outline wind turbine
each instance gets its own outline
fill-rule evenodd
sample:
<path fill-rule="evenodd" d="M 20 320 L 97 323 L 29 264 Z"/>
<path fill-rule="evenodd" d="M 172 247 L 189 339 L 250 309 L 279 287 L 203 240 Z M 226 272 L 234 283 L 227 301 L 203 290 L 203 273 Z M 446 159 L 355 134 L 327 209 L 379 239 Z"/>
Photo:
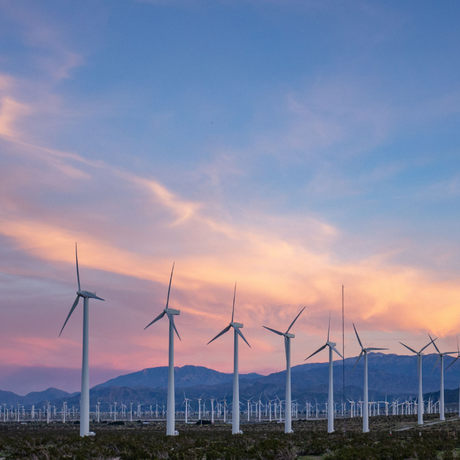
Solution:
<path fill-rule="evenodd" d="M 406 345 L 401 342 L 399 343 L 417 355 L 417 367 L 419 380 L 418 393 L 418 424 L 421 425 L 425 422 L 423 422 L 424 405 L 423 401 L 422 380 L 422 352 L 432 343 L 437 339 L 431 339 L 431 341 L 426 345 L 418 352 Z"/>
<path fill-rule="evenodd" d="M 234 362 L 233 385 L 233 398 L 232 421 L 232 434 L 241 434 L 240 425 L 240 415 L 239 392 L 238 353 L 238 336 L 240 336 L 246 343 L 250 348 L 250 346 L 240 330 L 240 328 L 243 328 L 243 324 L 234 322 L 235 297 L 236 295 L 236 284 L 235 282 L 232 314 L 231 323 L 207 344 L 209 344 L 227 332 L 232 328 L 234 329 Z"/>
<path fill-rule="evenodd" d="M 460 357 L 460 349 L 458 339 L 458 335 L 457 338 L 457 356 L 446 369 L 446 370 L 454 364 Z M 460 385 L 459 387 L 459 417 L 460 415 Z"/>
<path fill-rule="evenodd" d="M 355 331 L 359 344 L 361 348 L 361 352 L 355 364 L 354 369 L 364 354 L 364 398 L 363 421 L 363 433 L 369 432 L 369 422 L 368 399 L 368 351 L 388 350 L 388 348 L 364 348 L 358 334 L 353 322 L 353 327 Z"/>
<path fill-rule="evenodd" d="M 285 347 L 286 361 L 286 390 L 285 413 L 285 433 L 293 433 L 292 426 L 291 401 L 291 346 L 290 339 L 295 338 L 295 334 L 289 332 L 292 327 L 300 315 L 306 307 L 304 307 L 295 318 L 285 333 L 263 326 L 266 329 L 279 335 L 284 336 Z"/>
<path fill-rule="evenodd" d="M 89 416 L 90 410 L 89 387 L 89 355 L 88 351 L 89 345 L 89 298 L 105 301 L 94 293 L 87 291 L 81 290 L 78 261 L 77 244 L 75 246 L 77 279 L 78 287 L 77 296 L 63 325 L 59 335 L 60 337 L 69 319 L 79 303 L 80 298 L 83 298 L 84 302 L 83 307 L 83 333 L 82 356 L 81 398 L 80 415 L 80 436 L 83 437 L 95 434 L 89 430 Z"/>
<path fill-rule="evenodd" d="M 174 323 L 174 315 L 179 315 L 181 311 L 169 308 L 169 300 L 174 267 L 174 263 L 173 263 L 168 290 L 167 297 L 166 306 L 162 313 L 158 316 L 144 328 L 144 330 L 167 315 L 169 322 L 169 358 L 168 377 L 167 400 L 167 435 L 170 436 L 178 435 L 178 433 L 175 429 L 175 405 L 174 382 L 174 333 L 175 331 L 180 341 L 181 339 Z"/>
<path fill-rule="evenodd" d="M 445 413 L 444 408 L 445 410 L 444 397 L 444 356 L 457 352 L 445 352 L 441 353 L 429 333 L 428 334 L 433 343 L 436 350 L 439 355 L 437 360 L 433 368 L 433 372 L 439 360 L 440 360 L 440 369 L 441 373 L 440 377 L 440 420 L 445 421 Z"/>
<path fill-rule="evenodd" d="M 329 341 L 330 331 L 330 313 L 329 316 L 329 322 L 328 329 L 327 340 L 326 344 L 321 347 L 304 360 L 307 360 L 327 347 L 329 347 L 329 377 L 328 400 L 328 433 L 334 432 L 334 414 L 333 391 L 333 356 L 332 351 L 335 351 L 342 359 L 342 356 L 335 347 L 336 347 L 336 343 Z"/>

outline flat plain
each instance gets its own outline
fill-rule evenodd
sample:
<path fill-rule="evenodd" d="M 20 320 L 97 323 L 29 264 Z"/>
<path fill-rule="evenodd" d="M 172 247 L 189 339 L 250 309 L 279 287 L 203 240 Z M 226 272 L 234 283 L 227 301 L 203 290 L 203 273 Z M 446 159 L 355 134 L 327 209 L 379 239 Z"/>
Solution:
<path fill-rule="evenodd" d="M 380 416 L 370 418 L 370 433 L 362 434 L 362 418 L 336 420 L 334 433 L 326 434 L 326 420 L 298 420 L 293 422 L 294 434 L 285 434 L 282 422 L 243 424 L 243 435 L 232 436 L 229 424 L 202 425 L 176 425 L 180 435 L 167 438 L 165 423 L 157 422 L 148 424 L 137 422 L 113 425 L 108 423 L 92 424 L 90 428 L 96 432 L 96 436 L 80 438 L 78 424 L 47 423 L 0 424 L 0 459 L 58 459 L 135 460 L 139 459 L 204 460 L 224 459 L 229 460 L 246 459 L 269 460 L 390 459 L 446 459 L 460 458 L 460 421 L 456 415 L 439 424 L 436 415 L 426 415 L 426 424 L 419 428 L 416 423 L 416 415 Z"/>

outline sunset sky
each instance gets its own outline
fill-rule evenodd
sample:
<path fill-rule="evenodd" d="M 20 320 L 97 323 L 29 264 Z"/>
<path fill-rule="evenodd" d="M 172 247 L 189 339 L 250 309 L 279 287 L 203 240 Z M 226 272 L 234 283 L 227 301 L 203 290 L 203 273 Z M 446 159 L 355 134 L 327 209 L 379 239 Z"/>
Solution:
<path fill-rule="evenodd" d="M 170 306 L 182 311 L 175 321 L 183 342 L 176 341 L 175 365 L 198 364 L 226 372 L 232 372 L 232 334 L 205 345 L 230 322 L 234 282 L 238 281 L 235 316 L 252 348 L 241 345 L 240 371 L 266 373 L 285 369 L 283 340 L 260 326 L 285 330 L 302 307 L 307 307 L 293 329 L 292 365 L 299 364 L 326 341 L 328 315 L 331 310 L 331 336 L 341 350 L 341 286 L 345 285 L 346 357 L 360 353 L 351 322 L 355 324 L 366 346 L 388 347 L 390 353 L 407 354 L 399 340 L 419 350 L 434 333 L 442 350 L 457 349 L 456 336 L 460 329 L 460 5 L 459 1 L 197 0 L 47 0 L 0 0 L 0 389 L 24 393 L 53 386 L 75 392 L 80 386 L 82 319 L 81 305 L 57 338 L 76 294 L 75 245 L 78 241 L 82 289 L 97 292 L 106 302 L 90 301 L 90 384 L 94 385 L 119 374 L 167 364 L 167 319 L 142 330 L 164 308 L 171 265 L 176 262 Z M 327 361 L 326 351 L 312 360 Z"/>

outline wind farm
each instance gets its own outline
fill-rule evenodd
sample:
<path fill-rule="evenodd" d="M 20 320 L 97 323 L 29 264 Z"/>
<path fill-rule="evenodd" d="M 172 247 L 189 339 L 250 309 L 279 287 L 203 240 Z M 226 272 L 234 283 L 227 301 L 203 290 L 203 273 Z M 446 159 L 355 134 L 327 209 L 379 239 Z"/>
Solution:
<path fill-rule="evenodd" d="M 91 0 L 1 0 L 0 5 L 0 343 L 0 458 L 41 460 L 58 458 L 208 460 L 236 459 L 273 460 L 328 460 L 352 458 L 460 458 L 460 215 L 460 35 L 458 2 L 279 1 Z"/>

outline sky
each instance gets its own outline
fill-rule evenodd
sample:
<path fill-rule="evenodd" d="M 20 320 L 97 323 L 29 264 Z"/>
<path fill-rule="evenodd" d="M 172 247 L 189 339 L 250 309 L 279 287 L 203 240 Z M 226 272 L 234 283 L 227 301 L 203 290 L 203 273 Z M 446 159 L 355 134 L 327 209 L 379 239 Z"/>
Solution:
<path fill-rule="evenodd" d="M 342 350 L 342 284 L 345 292 L 345 355 L 356 356 L 360 351 L 351 323 L 355 324 L 365 346 L 387 347 L 390 353 L 407 354 L 400 341 L 420 350 L 434 333 L 442 350 L 457 350 L 456 336 L 460 327 L 460 30 L 458 1 L 201 0 L 48 0 L 0 0 L 0 388 L 23 394 L 53 386 L 72 392 L 80 388 L 82 313 L 81 304 L 58 337 L 76 292 L 75 242 L 78 246 L 82 290 L 96 291 L 106 302 L 90 301 L 90 385 L 121 374 L 167 364 L 168 325 L 165 319 L 143 330 L 164 308 L 172 262 L 176 262 L 169 307 L 181 310 L 175 321 L 182 340 L 175 343 L 175 366 L 200 365 L 231 373 L 234 341 L 231 333 L 205 345 L 230 322 L 234 285 L 237 281 L 235 320 L 244 323 L 243 333 L 252 347 L 241 344 L 240 372 L 268 373 L 285 369 L 283 340 L 261 326 L 285 330 L 300 310 L 306 307 L 293 328 L 292 365 L 300 364 L 326 341 L 329 312 L 331 316 L 331 337 Z M 328 359 L 326 350 L 311 359 L 322 363 Z"/>

